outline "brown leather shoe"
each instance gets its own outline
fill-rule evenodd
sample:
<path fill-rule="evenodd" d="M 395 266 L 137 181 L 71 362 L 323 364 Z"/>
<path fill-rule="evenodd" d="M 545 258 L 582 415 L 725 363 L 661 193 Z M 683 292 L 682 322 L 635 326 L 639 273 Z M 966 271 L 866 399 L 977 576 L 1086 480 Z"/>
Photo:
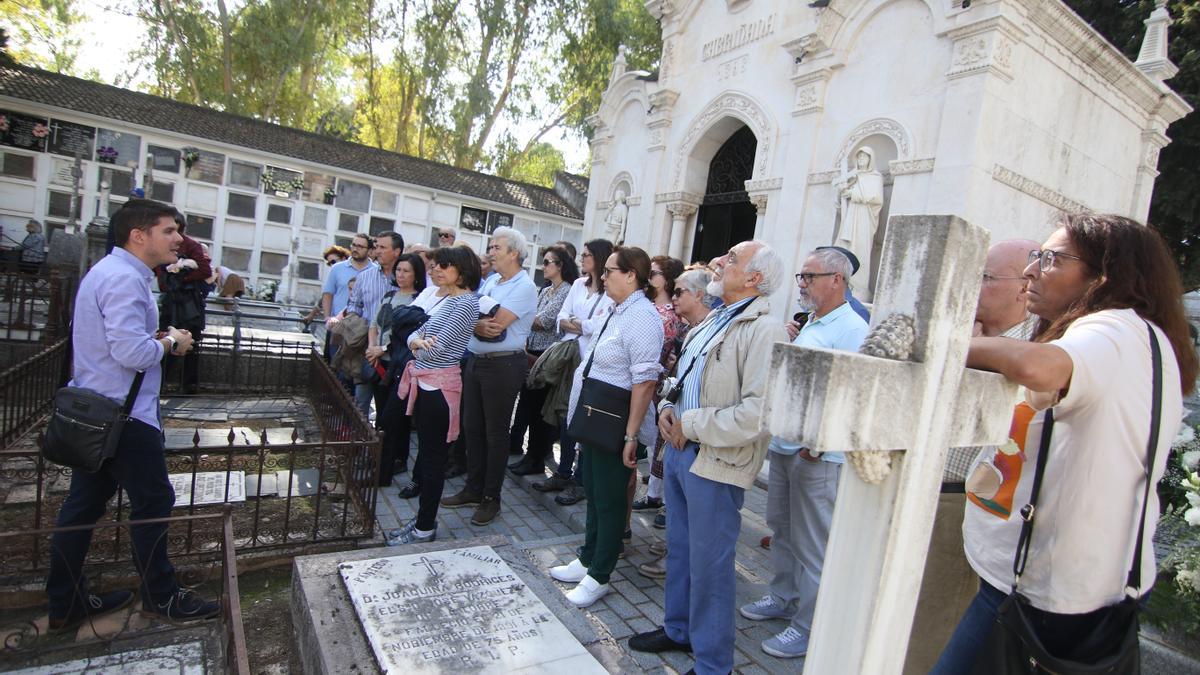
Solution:
<path fill-rule="evenodd" d="M 484 497 L 476 509 L 470 521 L 471 525 L 482 526 L 490 524 L 498 515 L 501 509 L 499 500 L 489 497 Z"/>
<path fill-rule="evenodd" d="M 483 501 L 481 497 L 470 492 L 465 488 L 458 493 L 449 497 L 443 498 L 440 503 L 442 507 L 451 508 L 456 508 L 479 505 Z"/>
<path fill-rule="evenodd" d="M 667 574 L 665 562 L 665 556 L 649 563 L 643 563 L 638 566 L 639 573 L 646 577 L 654 579 L 661 579 L 665 578 Z"/>

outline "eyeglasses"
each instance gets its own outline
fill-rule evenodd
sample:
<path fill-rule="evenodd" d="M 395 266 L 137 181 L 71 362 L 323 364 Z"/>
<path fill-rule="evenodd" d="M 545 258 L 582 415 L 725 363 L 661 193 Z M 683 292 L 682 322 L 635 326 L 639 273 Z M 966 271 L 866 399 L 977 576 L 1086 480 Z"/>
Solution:
<path fill-rule="evenodd" d="M 1003 280 L 1022 280 L 1025 278 L 1021 276 L 999 276 L 984 272 L 982 275 L 983 282 L 987 282 Z"/>
<path fill-rule="evenodd" d="M 672 298 L 677 298 L 681 296 L 687 289 L 681 288 L 675 288 L 671 295 Z"/>
<path fill-rule="evenodd" d="M 439 233 L 438 236 L 439 239 L 450 239 L 454 237 L 454 235 L 449 233 Z"/>
<path fill-rule="evenodd" d="M 333 258 L 329 258 L 325 260 L 327 266 L 332 266 L 338 262 L 340 261 L 338 260 Z"/>
<path fill-rule="evenodd" d="M 559 264 L 557 260 L 551 258 L 547 258 L 542 261 L 544 266 L 555 265 Z"/>
<path fill-rule="evenodd" d="M 1079 256 L 1058 251 L 1049 249 L 1045 250 L 1030 250 L 1027 260 L 1027 265 L 1031 265 L 1037 262 L 1040 272 L 1047 272 L 1054 267 L 1055 259 L 1059 257 L 1086 262 Z"/>
<path fill-rule="evenodd" d="M 798 285 L 802 282 L 807 285 L 811 285 L 816 278 L 831 276 L 838 274 L 837 272 L 828 272 L 824 273 L 800 273 L 795 275 L 795 280 Z"/>
<path fill-rule="evenodd" d="M 656 276 L 663 276 L 663 272 L 660 270 L 651 270 L 650 275 L 651 277 Z"/>
<path fill-rule="evenodd" d="M 440 269 L 444 270 L 449 268 L 453 266 L 453 263 L 447 262 L 436 262 L 435 265 Z"/>
<path fill-rule="evenodd" d="M 616 267 L 607 267 L 607 266 L 603 268 L 602 276 L 606 276 L 611 273 L 614 274 L 619 273 L 623 271 Z"/>
<path fill-rule="evenodd" d="M 592 254 L 586 251 L 581 254 L 581 258 L 591 258 Z"/>
<path fill-rule="evenodd" d="M 351 247 L 353 249 L 360 249 L 369 250 L 370 247 L 368 245 L 356 244 L 352 244 Z"/>

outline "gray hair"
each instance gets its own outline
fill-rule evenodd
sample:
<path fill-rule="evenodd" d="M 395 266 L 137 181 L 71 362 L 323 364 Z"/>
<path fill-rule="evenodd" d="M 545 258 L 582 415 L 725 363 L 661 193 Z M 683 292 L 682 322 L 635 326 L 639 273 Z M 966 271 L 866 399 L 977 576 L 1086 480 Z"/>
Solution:
<path fill-rule="evenodd" d="M 769 296 L 781 287 L 783 280 L 783 263 L 779 255 L 765 243 L 759 240 L 752 240 L 758 247 L 750 260 L 745 266 L 745 274 L 751 274 L 757 271 L 762 275 L 762 279 L 756 288 L 763 296 Z"/>
<path fill-rule="evenodd" d="M 675 279 L 675 285 L 677 289 L 681 289 L 689 291 L 696 295 L 705 305 L 711 307 L 717 299 L 706 292 L 706 287 L 712 279 L 712 275 L 708 271 L 699 269 L 692 269 L 684 272 Z"/>
<path fill-rule="evenodd" d="M 808 256 L 817 260 L 825 272 L 833 272 L 841 274 L 847 288 L 851 287 L 850 281 L 852 274 L 852 266 L 848 258 L 841 252 L 833 248 L 823 248 L 812 251 Z"/>
<path fill-rule="evenodd" d="M 519 260 L 523 263 L 527 255 L 528 249 L 528 243 L 526 237 L 519 231 L 511 227 L 505 226 L 501 226 L 494 230 L 491 237 L 493 241 L 498 238 L 504 239 L 509 249 L 517 251 Z"/>

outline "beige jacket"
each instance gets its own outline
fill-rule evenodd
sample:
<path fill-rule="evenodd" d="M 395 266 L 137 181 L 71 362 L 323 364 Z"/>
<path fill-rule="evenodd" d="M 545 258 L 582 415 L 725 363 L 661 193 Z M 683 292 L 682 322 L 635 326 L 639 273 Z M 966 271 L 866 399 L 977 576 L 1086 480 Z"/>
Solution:
<path fill-rule="evenodd" d="M 782 321 L 770 315 L 769 299 L 760 296 L 751 302 L 708 351 L 701 379 L 700 407 L 683 413 L 681 421 L 685 438 L 699 443 L 700 449 L 690 471 L 701 477 L 747 489 L 752 486 L 765 458 L 770 437 L 760 424 L 773 343 L 788 340 Z"/>

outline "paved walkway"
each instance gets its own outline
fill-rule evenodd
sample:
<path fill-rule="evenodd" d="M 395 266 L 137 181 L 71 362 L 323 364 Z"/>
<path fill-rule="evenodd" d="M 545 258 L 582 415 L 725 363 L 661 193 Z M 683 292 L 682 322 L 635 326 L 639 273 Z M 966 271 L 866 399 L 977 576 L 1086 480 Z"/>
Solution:
<path fill-rule="evenodd" d="M 472 508 L 439 510 L 438 540 L 463 539 L 494 534 L 505 535 L 545 568 L 566 563 L 576 557 L 575 550 L 583 542 L 586 502 L 564 507 L 553 502 L 553 494 L 540 493 L 529 486 L 537 477 L 517 477 L 509 472 L 503 486 L 500 516 L 490 525 L 479 527 L 469 524 Z M 601 630 L 605 632 L 648 673 L 685 673 L 693 666 L 691 656 L 683 653 L 647 654 L 628 650 L 627 637 L 661 626 L 664 614 L 664 581 L 646 578 L 637 571 L 637 565 L 654 560 L 647 547 L 666 533 L 651 526 L 655 511 L 635 512 L 632 525 L 634 540 L 611 577 L 612 593 L 583 611 Z M 738 605 L 761 598 L 772 573 L 768 554 L 758 543 L 769 532 L 765 524 L 766 491 L 757 486 L 746 493 L 736 560 Z M 799 673 L 803 667 L 803 659 L 786 660 L 772 657 L 761 651 L 761 642 L 786 628 L 786 621 L 751 622 L 738 615 L 735 672 L 747 675 L 761 673 Z M 378 524 L 385 529 L 396 528 L 416 515 L 417 499 L 403 500 L 397 496 L 399 485 L 381 490 L 377 505 Z M 463 477 L 447 481 L 445 495 L 452 495 L 463 487 Z M 647 474 L 649 467 L 642 461 L 640 473 Z M 565 593 L 571 586 L 558 584 Z M 639 481 L 639 492 L 645 488 Z"/>

